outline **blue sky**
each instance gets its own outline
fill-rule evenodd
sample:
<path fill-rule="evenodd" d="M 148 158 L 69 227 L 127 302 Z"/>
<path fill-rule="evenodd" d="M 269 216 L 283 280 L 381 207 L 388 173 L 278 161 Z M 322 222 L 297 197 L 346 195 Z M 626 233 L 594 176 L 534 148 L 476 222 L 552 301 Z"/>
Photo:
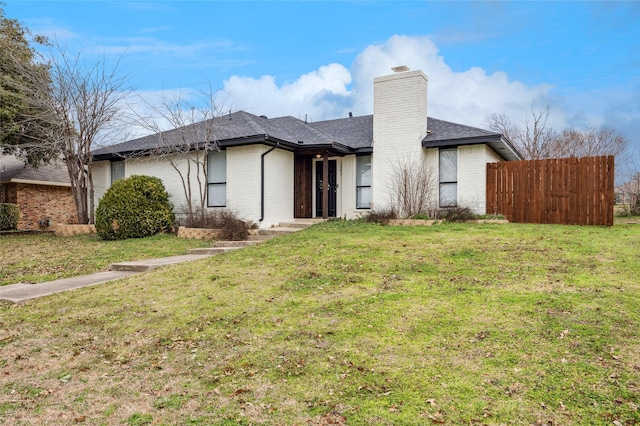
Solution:
<path fill-rule="evenodd" d="M 518 122 L 534 108 L 550 105 L 552 115 L 551 124 L 560 129 L 566 127 L 609 126 L 626 136 L 636 159 L 640 165 L 640 2 L 300 2 L 46 1 L 7 1 L 4 7 L 7 17 L 18 19 L 36 33 L 54 38 L 71 50 L 112 60 L 120 58 L 120 70 L 129 74 L 136 90 L 151 102 L 163 93 L 201 88 L 208 84 L 227 93 L 224 108 L 274 116 L 288 115 L 315 120 L 343 117 L 350 111 L 357 115 L 372 113 L 372 78 L 389 73 L 391 66 L 405 64 L 414 69 L 422 69 L 429 77 L 429 116 L 482 127 L 486 114 L 505 113 Z"/>

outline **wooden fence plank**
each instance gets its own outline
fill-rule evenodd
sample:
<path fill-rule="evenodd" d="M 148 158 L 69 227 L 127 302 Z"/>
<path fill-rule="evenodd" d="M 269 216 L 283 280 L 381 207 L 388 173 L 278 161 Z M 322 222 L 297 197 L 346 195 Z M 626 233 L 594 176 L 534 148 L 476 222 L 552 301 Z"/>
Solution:
<path fill-rule="evenodd" d="M 614 157 L 607 157 L 593 157 L 504 162 L 487 164 L 486 207 L 488 214 L 503 214 L 508 221 L 524 223 L 547 223 L 613 226 Z"/>

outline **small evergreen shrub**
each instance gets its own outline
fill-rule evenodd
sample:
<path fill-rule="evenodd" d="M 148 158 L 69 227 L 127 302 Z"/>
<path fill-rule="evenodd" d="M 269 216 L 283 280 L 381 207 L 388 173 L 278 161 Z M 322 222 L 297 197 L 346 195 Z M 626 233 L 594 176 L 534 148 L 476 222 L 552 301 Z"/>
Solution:
<path fill-rule="evenodd" d="M 392 208 L 386 208 L 382 209 L 374 209 L 369 212 L 364 216 L 364 220 L 367 222 L 377 223 L 382 225 L 387 224 L 389 220 L 393 219 L 397 219 L 397 212 Z"/>
<path fill-rule="evenodd" d="M 16 229 L 20 216 L 19 208 L 17 204 L 4 203 L 0 203 L 0 230 L 12 230 Z"/>
<path fill-rule="evenodd" d="M 138 175 L 116 181 L 107 191 L 101 200 L 96 210 L 95 223 L 97 233 L 102 239 L 111 240 L 146 237 L 162 232 L 168 232 L 172 230 L 175 220 L 172 204 L 169 200 L 169 196 L 160 178 Z"/>

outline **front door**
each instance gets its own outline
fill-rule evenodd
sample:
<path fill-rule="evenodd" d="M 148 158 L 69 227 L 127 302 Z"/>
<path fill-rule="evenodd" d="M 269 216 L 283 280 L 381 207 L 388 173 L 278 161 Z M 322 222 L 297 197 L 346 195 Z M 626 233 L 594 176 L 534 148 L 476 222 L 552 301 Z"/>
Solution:
<path fill-rule="evenodd" d="M 294 163 L 294 218 L 313 218 L 313 213 L 313 164 L 311 156 L 301 156 L 295 156 Z"/>
<path fill-rule="evenodd" d="M 337 167 L 336 160 L 328 160 L 328 189 L 329 187 L 328 217 L 336 217 L 337 211 L 337 172 L 336 174 Z M 325 182 L 323 175 L 323 163 L 320 161 L 316 163 L 316 217 L 323 217 L 323 186 Z"/>

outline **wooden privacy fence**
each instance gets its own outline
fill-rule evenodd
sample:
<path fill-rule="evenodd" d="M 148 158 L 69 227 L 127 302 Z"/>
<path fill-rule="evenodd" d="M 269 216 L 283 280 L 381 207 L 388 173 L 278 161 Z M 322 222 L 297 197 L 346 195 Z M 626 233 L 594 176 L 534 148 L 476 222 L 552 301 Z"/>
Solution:
<path fill-rule="evenodd" d="M 613 226 L 614 186 L 614 156 L 602 156 L 600 157 L 568 158 L 491 163 L 487 164 L 487 214 L 503 214 L 508 221 L 520 223 L 562 224 L 594 225 Z"/>

